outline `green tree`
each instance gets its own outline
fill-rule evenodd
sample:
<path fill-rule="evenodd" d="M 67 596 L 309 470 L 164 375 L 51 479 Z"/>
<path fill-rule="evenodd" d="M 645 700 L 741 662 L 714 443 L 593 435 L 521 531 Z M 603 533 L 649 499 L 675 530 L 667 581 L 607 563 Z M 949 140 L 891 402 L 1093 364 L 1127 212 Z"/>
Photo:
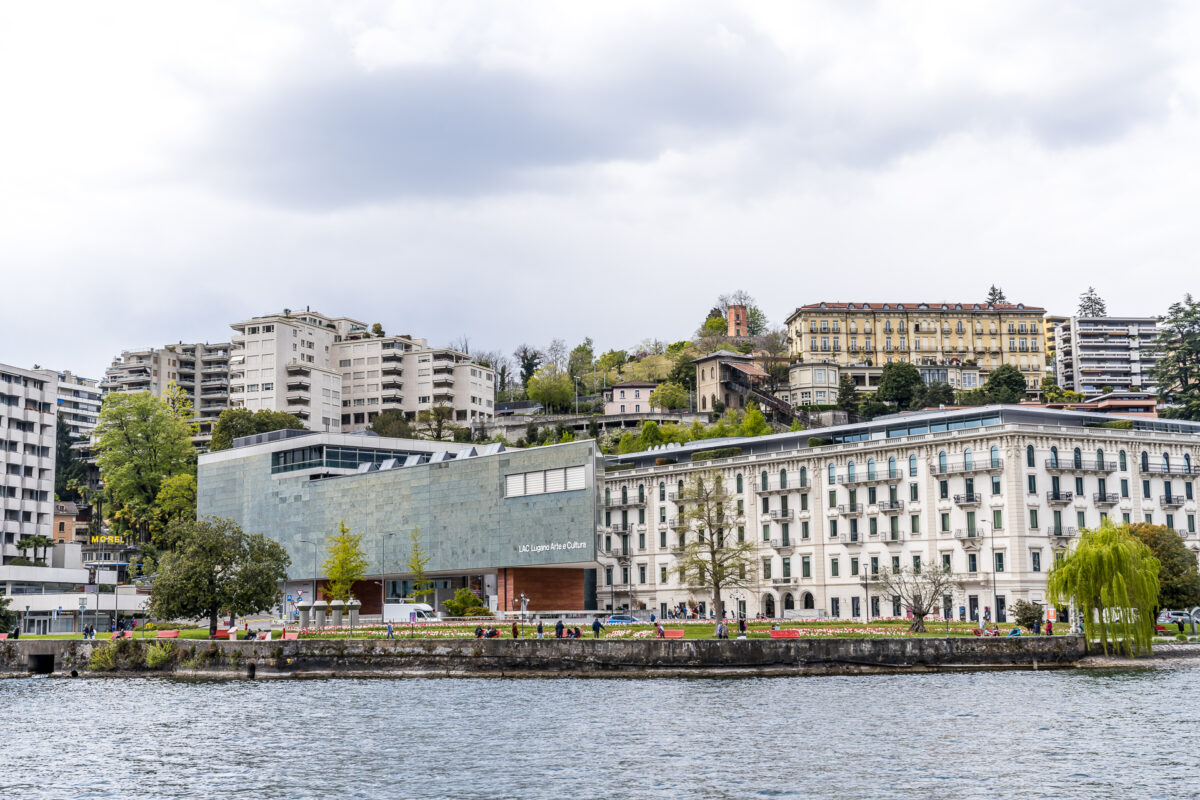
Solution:
<path fill-rule="evenodd" d="M 279 430 L 290 429 L 304 430 L 306 426 L 299 417 L 285 412 L 263 409 L 253 411 L 243 408 L 229 408 L 221 412 L 215 425 L 209 447 L 210 451 L 218 451 L 231 448 L 235 439 Z"/>
<path fill-rule="evenodd" d="M 1043 617 L 1044 611 L 1043 607 L 1039 604 L 1024 600 L 1017 600 L 1011 608 L 1014 621 L 1021 627 L 1031 631 L 1033 631 L 1041 621 Z"/>
<path fill-rule="evenodd" d="M 523 387 L 527 387 L 538 367 L 544 360 L 544 355 L 538 350 L 526 344 L 521 344 L 513 353 L 517 363 Z"/>
<path fill-rule="evenodd" d="M 978 406 L 987 404 L 993 402 L 989 393 L 985 388 L 981 387 L 972 390 L 960 391 L 956 394 L 955 403 L 962 406 Z"/>
<path fill-rule="evenodd" d="M 178 543 L 175 550 L 163 556 L 151 591 L 149 609 L 156 618 L 171 620 L 178 619 L 208 618 L 210 635 L 216 634 L 218 616 L 225 612 L 242 615 L 263 611 L 275 605 L 280 597 L 278 582 L 285 578 L 290 559 L 285 549 L 278 543 L 258 534 L 247 534 L 232 520 L 213 517 L 176 523 L 178 529 L 171 537 Z"/>
<path fill-rule="evenodd" d="M 322 565 L 322 569 L 327 579 L 326 592 L 332 600 L 349 601 L 353 596 L 353 584 L 365 578 L 368 562 L 361 548 L 362 534 L 354 534 L 347 527 L 344 522 L 340 520 L 337 534 L 330 539 L 325 560 Z"/>
<path fill-rule="evenodd" d="M 1003 290 L 995 285 L 991 285 L 987 294 L 986 303 L 990 305 L 1006 304 L 1007 300 Z"/>
<path fill-rule="evenodd" d="M 1110 646 L 1129 655 L 1150 651 L 1150 640 L 1153 633 L 1153 611 L 1157 604 L 1159 591 L 1159 564 L 1148 547 L 1125 526 L 1117 527 L 1109 520 L 1104 520 L 1098 529 L 1083 530 L 1077 546 L 1050 573 L 1047 580 L 1047 599 L 1058 606 L 1073 603 L 1082 614 L 1088 640 L 1099 639 L 1106 655 Z"/>
<path fill-rule="evenodd" d="M 454 429 L 451 421 L 455 412 L 451 406 L 441 404 L 417 412 L 417 421 L 426 437 L 435 440 L 442 440 L 448 429 Z"/>
<path fill-rule="evenodd" d="M 642 451 L 660 445 L 664 442 L 661 430 L 657 422 L 650 420 L 646 420 L 643 424 L 641 431 L 638 437 L 637 450 Z"/>
<path fill-rule="evenodd" d="M 414 527 L 410 533 L 410 548 L 409 555 L 406 565 L 408 571 L 412 576 L 412 587 L 411 594 L 413 598 L 419 600 L 433 593 L 433 581 L 427 576 L 426 568 L 432 557 L 421 547 L 421 536 L 419 528 Z"/>
<path fill-rule="evenodd" d="M 1200 572 L 1198 568 L 1196 555 L 1186 547 L 1182 538 L 1177 532 L 1167 527 L 1145 523 L 1135 523 L 1128 526 L 1129 532 L 1147 546 L 1160 565 L 1157 604 L 1159 608 L 1172 609 L 1190 609 L 1200 604 Z"/>
<path fill-rule="evenodd" d="M 1040 386 L 1040 391 L 1042 398 L 1045 402 L 1058 403 L 1066 403 L 1081 402 L 1085 399 L 1083 394 L 1069 390 L 1062 390 L 1051 376 L 1047 376 L 1042 379 Z"/>
<path fill-rule="evenodd" d="M 724 336 L 728 330 L 728 325 L 724 318 L 717 316 L 709 316 L 699 329 L 696 336 L 703 338 Z"/>
<path fill-rule="evenodd" d="M 857 412 L 860 401 L 857 386 L 852 376 L 847 372 L 843 372 L 839 377 L 837 407 L 841 410 L 851 413 Z"/>
<path fill-rule="evenodd" d="M 687 480 L 679 502 L 679 520 L 684 532 L 684 547 L 678 559 L 676 570 L 681 582 L 687 587 L 696 587 L 709 593 L 717 619 L 724 617 L 724 592 L 730 589 L 749 587 L 755 583 L 756 569 L 755 546 L 748 540 L 739 542 L 734 532 L 737 526 L 736 497 L 728 491 L 719 471 L 711 470 L 695 474 Z"/>
<path fill-rule="evenodd" d="M 379 337 L 383 337 L 386 335 L 383 327 L 381 323 L 377 322 L 372 324 L 371 331 L 372 335 Z"/>
<path fill-rule="evenodd" d="M 18 620 L 16 612 L 10 608 L 11 598 L 6 595 L 0 595 L 0 631 L 6 631 L 14 627 Z"/>
<path fill-rule="evenodd" d="M 692 362 L 696 355 L 695 351 L 690 346 L 680 350 L 668 358 L 673 358 L 670 369 L 666 378 L 667 382 L 678 384 L 690 392 L 695 392 L 697 384 L 697 367 Z"/>
<path fill-rule="evenodd" d="M 1087 290 L 1080 295 L 1080 300 L 1078 310 L 1078 316 L 1085 317 L 1107 317 L 1106 304 L 1093 287 L 1089 286 Z"/>
<path fill-rule="evenodd" d="M 1160 322 L 1160 330 L 1156 345 L 1158 360 L 1151 373 L 1158 387 L 1159 399 L 1171 405 L 1163 411 L 1163 416 L 1200 421 L 1200 302 L 1187 293 L 1182 301 L 1171 305 L 1167 314 Z"/>
<path fill-rule="evenodd" d="M 586 337 L 582 343 L 573 348 L 568 358 L 567 373 L 572 379 L 581 378 L 591 372 L 594 361 L 593 344 L 591 337 Z"/>
<path fill-rule="evenodd" d="M 530 400 L 540 403 L 549 411 L 569 411 L 576 395 L 570 377 L 552 363 L 537 370 L 527 383 L 526 392 Z"/>
<path fill-rule="evenodd" d="M 773 431 L 756 402 L 752 401 L 747 404 L 739 429 L 738 435 L 750 437 L 766 435 Z"/>
<path fill-rule="evenodd" d="M 626 351 L 622 350 L 609 350 L 602 354 L 597 361 L 597 369 L 605 373 L 617 371 L 628 361 L 628 355 Z"/>
<path fill-rule="evenodd" d="M 950 405 L 954 403 L 954 391 L 950 385 L 944 382 L 936 381 L 925 386 L 921 396 L 921 406 L 929 408 L 944 405 Z"/>
<path fill-rule="evenodd" d="M 58 499 L 64 501 L 78 501 L 82 500 L 78 487 L 88 482 L 88 465 L 73 446 L 78 441 L 71 437 L 65 424 L 58 424 L 56 428 L 55 469 L 55 494 Z"/>
<path fill-rule="evenodd" d="M 463 587 L 457 590 L 453 598 L 445 601 L 442 604 L 449 614 L 454 617 L 458 617 L 465 616 L 467 611 L 482 607 L 482 602 L 478 596 L 469 588 Z"/>
<path fill-rule="evenodd" d="M 387 409 L 380 413 L 372 420 L 370 428 L 380 436 L 394 438 L 416 438 L 416 433 L 411 422 L 402 411 L 395 409 Z"/>
<path fill-rule="evenodd" d="M 159 516 L 155 502 L 166 478 L 180 473 L 195 474 L 195 453 L 190 440 L 196 429 L 191 422 L 191 405 L 159 399 L 147 392 L 137 393 L 112 393 L 105 397 L 96 431 L 97 461 L 109 495 L 124 521 L 145 540 Z"/>
<path fill-rule="evenodd" d="M 859 405 L 858 414 L 861 419 L 866 420 L 870 420 L 882 415 L 889 413 L 891 409 L 887 404 L 880 401 L 874 395 L 870 395 L 863 400 Z"/>
<path fill-rule="evenodd" d="M 881 372 L 878 388 L 875 395 L 878 400 L 894 404 L 898 410 L 908 410 L 914 407 L 914 402 L 920 398 L 923 385 L 919 370 L 913 365 L 906 362 L 896 361 L 884 365 Z"/>
<path fill-rule="evenodd" d="M 649 402 L 652 407 L 667 410 L 678 410 L 690 408 L 690 397 L 687 389 L 680 384 L 667 381 L 661 384 L 650 394 Z"/>
<path fill-rule="evenodd" d="M 1016 403 L 1025 398 L 1027 385 L 1026 380 L 1017 367 L 1011 364 L 1002 364 L 990 373 L 984 387 L 991 402 L 998 403 Z"/>
<path fill-rule="evenodd" d="M 154 501 L 165 528 L 156 528 L 156 533 L 170 531 L 173 523 L 191 520 L 196 517 L 196 506 L 197 488 L 196 477 L 190 473 L 178 473 L 165 478 Z M 174 546 L 174 542 L 168 542 L 164 535 L 161 540 L 157 535 L 155 541 L 166 550 Z"/>

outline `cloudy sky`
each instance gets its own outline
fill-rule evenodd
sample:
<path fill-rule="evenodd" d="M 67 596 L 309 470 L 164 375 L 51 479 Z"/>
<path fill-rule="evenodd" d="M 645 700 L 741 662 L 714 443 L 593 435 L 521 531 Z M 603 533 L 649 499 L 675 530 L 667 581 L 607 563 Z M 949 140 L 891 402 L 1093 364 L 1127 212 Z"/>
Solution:
<path fill-rule="evenodd" d="M 465 334 L 477 350 L 591 337 L 604 349 L 690 336 L 718 294 L 743 288 L 777 324 L 806 301 L 979 301 L 998 282 L 1011 299 L 1070 314 L 1082 289 L 1094 284 L 1115 313 L 1156 314 L 1195 286 L 1200 176 L 1200 6 L 1183 3 L 723 3 L 343 2 L 77 3 L 7 3 L 0 12 L 0 362 L 68 368 L 95 377 L 122 348 L 228 338 L 228 322 L 290 306 L 352 316 L 445 344 Z"/>

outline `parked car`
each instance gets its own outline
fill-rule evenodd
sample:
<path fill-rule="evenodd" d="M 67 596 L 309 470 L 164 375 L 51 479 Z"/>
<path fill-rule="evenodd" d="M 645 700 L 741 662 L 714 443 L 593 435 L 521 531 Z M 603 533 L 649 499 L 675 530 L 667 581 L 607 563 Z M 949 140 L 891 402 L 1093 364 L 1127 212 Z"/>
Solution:
<path fill-rule="evenodd" d="M 1187 611 L 1169 610 L 1162 610 L 1156 621 L 1158 625 L 1174 625 L 1181 621 L 1186 625 L 1192 624 L 1193 619 L 1191 614 Z"/>
<path fill-rule="evenodd" d="M 639 622 L 632 615 L 626 614 L 616 614 L 609 617 L 605 622 L 606 625 L 621 624 L 629 624 Z"/>

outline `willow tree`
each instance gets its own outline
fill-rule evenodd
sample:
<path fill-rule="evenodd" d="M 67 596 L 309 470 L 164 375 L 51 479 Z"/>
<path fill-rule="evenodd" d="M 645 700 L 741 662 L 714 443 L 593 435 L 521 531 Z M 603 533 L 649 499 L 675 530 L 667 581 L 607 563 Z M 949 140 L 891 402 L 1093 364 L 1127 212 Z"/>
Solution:
<path fill-rule="evenodd" d="M 749 586 L 755 582 L 754 546 L 735 531 L 738 518 L 735 496 L 728 491 L 719 472 L 711 470 L 694 475 L 687 481 L 679 497 L 679 521 L 681 530 L 686 531 L 676 570 L 682 584 L 691 587 L 701 587 L 710 593 L 715 614 L 721 619 L 724 615 L 723 590 Z"/>
<path fill-rule="evenodd" d="M 1056 604 L 1073 603 L 1082 614 L 1085 634 L 1089 641 L 1099 639 L 1106 655 L 1111 641 L 1113 649 L 1131 656 L 1144 651 L 1149 653 L 1153 627 L 1152 611 L 1156 606 L 1159 589 L 1159 563 L 1147 546 L 1131 533 L 1126 525 L 1116 526 L 1108 519 L 1096 530 L 1084 530 L 1075 549 L 1048 576 L 1047 590 L 1048 600 Z"/>

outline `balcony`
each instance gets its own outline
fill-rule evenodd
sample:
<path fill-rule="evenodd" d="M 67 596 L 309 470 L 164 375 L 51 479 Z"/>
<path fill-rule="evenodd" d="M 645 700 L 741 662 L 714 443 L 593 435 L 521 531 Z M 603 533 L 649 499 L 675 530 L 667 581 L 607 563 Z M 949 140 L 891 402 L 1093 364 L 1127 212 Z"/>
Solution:
<path fill-rule="evenodd" d="M 291 362 L 286 365 L 286 371 L 290 374 L 295 374 L 308 375 L 311 373 L 311 369 L 308 365 L 297 362 Z"/>
<path fill-rule="evenodd" d="M 1075 537 L 1078 533 L 1077 528 L 1072 527 L 1052 526 L 1047 529 L 1047 535 L 1054 538 L 1070 538 Z"/>
<path fill-rule="evenodd" d="M 791 540 L 771 539 L 770 542 L 771 547 L 776 550 L 785 553 L 791 553 L 794 549 L 794 544 Z"/>
<path fill-rule="evenodd" d="M 286 395 L 287 405 L 309 405 L 310 399 L 307 394 L 299 393 L 290 393 Z"/>
<path fill-rule="evenodd" d="M 381 357 L 381 362 L 398 362 L 403 361 L 404 353 L 394 349 L 390 348 L 383 351 Z"/>
<path fill-rule="evenodd" d="M 403 387 L 402 381 L 396 377 L 386 377 L 382 380 L 381 387 L 385 390 L 391 389 L 394 390 L 401 390 Z"/>
<path fill-rule="evenodd" d="M 1183 495 L 1164 495 L 1159 498 L 1160 505 L 1165 508 L 1177 508 L 1183 505 L 1185 499 Z"/>
<path fill-rule="evenodd" d="M 679 524 L 678 518 L 669 518 L 666 520 L 666 524 L 669 529 L 674 529 L 678 528 Z"/>
<path fill-rule="evenodd" d="M 983 528 L 977 527 L 976 528 L 956 529 L 953 534 L 956 540 L 961 541 L 966 547 L 978 547 L 980 543 L 987 533 Z"/>
<path fill-rule="evenodd" d="M 981 502 L 981 494 L 977 493 L 967 493 L 965 494 L 956 494 L 953 498 L 956 505 L 961 506 L 978 506 Z"/>
<path fill-rule="evenodd" d="M 905 507 L 905 503 L 903 501 L 895 500 L 886 500 L 878 502 L 877 506 L 880 512 L 887 513 L 895 513 L 903 511 Z"/>
<path fill-rule="evenodd" d="M 807 482 L 803 483 L 788 483 L 780 486 L 777 482 L 768 482 L 766 488 L 759 482 L 755 484 L 755 493 L 761 495 L 770 495 L 791 492 L 805 492 L 809 490 L 809 486 Z"/>
<path fill-rule="evenodd" d="M 1139 470 L 1144 474 L 1151 474 L 1177 476 L 1193 476 L 1200 475 L 1200 466 L 1187 467 L 1182 465 L 1180 466 L 1164 466 L 1160 465 L 1150 465 L 1148 468 Z"/>
<path fill-rule="evenodd" d="M 680 492 L 668 492 L 666 496 L 668 501 L 676 503 L 680 503 Z"/>
<path fill-rule="evenodd" d="M 1046 459 L 1045 468 L 1051 472 L 1071 472 L 1100 473 L 1107 474 L 1116 471 L 1118 462 L 1110 460 L 1099 461 L 1083 459 L 1076 460 L 1060 459 Z"/>
<path fill-rule="evenodd" d="M 382 397 L 382 405 L 403 405 L 403 396 L 395 391 L 386 391 Z"/>
<path fill-rule="evenodd" d="M 632 525 L 629 523 L 611 523 L 608 527 L 611 532 L 618 533 L 629 533 L 632 529 Z"/>
<path fill-rule="evenodd" d="M 993 460 L 987 459 L 980 461 L 972 461 L 949 462 L 944 466 L 937 464 L 931 465 L 931 474 L 942 476 L 983 472 L 1000 472 L 1003 468 L 1003 459 L 998 459 Z"/>
<path fill-rule="evenodd" d="M 628 497 L 624 498 L 614 498 L 607 500 L 604 507 L 610 509 L 621 508 L 645 506 L 645 499 L 631 498 Z"/>
<path fill-rule="evenodd" d="M 388 365 L 384 364 L 381 371 L 382 376 L 386 377 L 390 376 L 395 377 L 403 377 L 403 369 L 397 365 Z"/>
<path fill-rule="evenodd" d="M 887 470 L 859 472 L 857 471 L 852 475 L 848 473 L 839 478 L 839 482 L 846 485 L 855 485 L 878 482 L 883 482 L 899 480 L 903 477 L 903 471 L 899 469 Z"/>
<path fill-rule="evenodd" d="M 306 392 L 310 389 L 311 385 L 310 381 L 300 378 L 294 378 L 287 380 L 286 384 L 288 392 Z"/>
<path fill-rule="evenodd" d="M 837 506 L 837 513 L 843 515 L 861 515 L 864 509 L 863 505 L 859 503 L 853 503 L 851 504 L 843 504 Z"/>
<path fill-rule="evenodd" d="M 1046 492 L 1046 499 L 1049 504 L 1054 505 L 1065 505 L 1074 501 L 1074 493 L 1069 491 L 1055 491 L 1051 490 Z"/>
<path fill-rule="evenodd" d="M 793 519 L 793 509 L 789 508 L 784 509 L 772 509 L 768 512 L 770 520 L 789 520 Z"/>
<path fill-rule="evenodd" d="M 885 544 L 899 544 L 905 541 L 906 537 L 905 532 L 899 531 L 891 532 L 889 531 L 884 534 L 881 539 Z"/>
<path fill-rule="evenodd" d="M 1093 501 L 1096 506 L 1110 506 L 1115 505 L 1119 500 L 1117 493 L 1093 493 Z"/>

